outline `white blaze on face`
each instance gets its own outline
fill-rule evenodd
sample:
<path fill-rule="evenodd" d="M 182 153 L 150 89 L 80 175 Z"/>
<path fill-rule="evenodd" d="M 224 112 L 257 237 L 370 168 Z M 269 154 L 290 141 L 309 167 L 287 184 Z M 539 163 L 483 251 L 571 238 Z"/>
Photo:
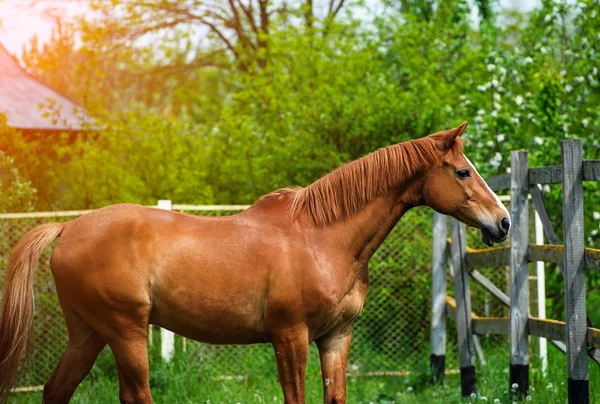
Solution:
<path fill-rule="evenodd" d="M 499 198 L 496 194 L 496 193 L 491 190 L 484 179 L 482 178 L 484 185 L 488 191 L 492 194 L 495 199 L 498 206 L 505 214 L 508 219 L 509 215 L 509 214 L 506 208 Z M 463 155 L 465 159 L 472 169 L 477 175 L 481 177 L 478 172 L 474 165 L 471 162 L 466 155 L 463 154 Z M 491 212 L 486 212 L 489 219 L 490 217 L 492 222 L 496 222 L 495 221 Z"/>

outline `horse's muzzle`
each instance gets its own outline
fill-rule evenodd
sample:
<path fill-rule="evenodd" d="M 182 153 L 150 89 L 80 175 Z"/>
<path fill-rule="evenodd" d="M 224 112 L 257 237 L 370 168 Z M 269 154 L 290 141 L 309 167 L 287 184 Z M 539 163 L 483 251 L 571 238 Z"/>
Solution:
<path fill-rule="evenodd" d="M 510 227 L 510 221 L 507 217 L 503 217 L 496 226 L 491 227 L 487 226 L 483 226 L 481 229 L 481 238 L 484 243 L 490 247 L 494 246 L 494 243 L 499 243 L 505 241 L 508 235 Z"/>

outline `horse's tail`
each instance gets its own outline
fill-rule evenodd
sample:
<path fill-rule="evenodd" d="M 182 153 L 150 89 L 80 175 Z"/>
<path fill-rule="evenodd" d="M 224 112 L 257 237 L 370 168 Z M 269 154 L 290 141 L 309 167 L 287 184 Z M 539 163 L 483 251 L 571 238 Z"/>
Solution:
<path fill-rule="evenodd" d="M 14 249 L 9 260 L 5 291 L 2 297 L 3 303 L 0 315 L 0 403 L 4 403 L 7 399 L 18 372 L 23 351 L 28 347 L 31 327 L 33 320 L 33 276 L 43 249 L 59 236 L 63 229 L 63 223 L 48 223 L 37 227 L 26 234 Z"/>

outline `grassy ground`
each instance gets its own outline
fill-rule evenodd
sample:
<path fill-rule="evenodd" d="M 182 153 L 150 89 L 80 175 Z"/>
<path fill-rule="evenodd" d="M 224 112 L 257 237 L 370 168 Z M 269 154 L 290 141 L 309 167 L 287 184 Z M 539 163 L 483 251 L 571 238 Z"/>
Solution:
<path fill-rule="evenodd" d="M 460 396 L 460 381 L 458 375 L 446 375 L 445 387 L 430 387 L 427 382 L 427 369 L 424 363 L 420 369 L 414 369 L 414 374 L 406 377 L 348 377 L 348 404 L 362 403 L 462 403 L 466 401 L 512 403 L 508 383 L 508 347 L 506 343 L 499 346 L 483 346 L 488 365 L 477 364 L 478 396 L 471 400 L 463 400 Z M 156 403 L 275 403 L 284 401 L 273 366 L 260 366 L 252 370 L 245 379 L 224 380 L 201 369 L 190 361 L 184 354 L 178 354 L 170 364 L 165 364 L 156 358 L 157 353 L 152 353 L 151 386 L 154 399 Z M 530 403 L 563 403 L 567 401 L 565 356 L 550 347 L 548 377 L 542 377 L 539 363 L 535 358 L 530 370 Z M 91 373 L 77 390 L 72 403 L 118 403 L 118 378 L 110 352 L 103 352 Z M 306 388 L 308 404 L 322 402 L 322 389 L 316 353 L 312 351 L 309 360 Z M 600 402 L 600 367 L 590 361 L 590 380 L 591 402 Z M 41 393 L 20 393 L 12 395 L 10 403 L 41 403 Z"/>

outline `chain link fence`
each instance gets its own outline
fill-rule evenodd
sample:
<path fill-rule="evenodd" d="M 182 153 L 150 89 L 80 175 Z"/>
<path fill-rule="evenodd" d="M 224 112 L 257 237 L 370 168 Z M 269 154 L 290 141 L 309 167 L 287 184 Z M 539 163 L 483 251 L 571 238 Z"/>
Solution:
<path fill-rule="evenodd" d="M 428 208 L 417 208 L 408 212 L 391 233 L 369 263 L 370 285 L 363 311 L 355 323 L 348 367 L 348 373 L 358 375 L 391 373 L 398 375 L 406 372 L 427 374 L 429 359 L 429 327 L 431 304 L 431 265 L 432 213 Z M 43 255 L 35 277 L 35 313 L 31 362 L 19 381 L 20 386 L 43 385 L 59 361 L 68 339 L 49 265 L 50 247 Z M 217 346 L 176 338 L 176 355 L 182 355 L 207 375 L 220 376 L 246 376 L 258 373 L 276 373 L 275 357 L 271 346 L 266 344 L 246 346 Z M 66 213 L 62 215 L 48 214 L 0 215 L 0 287 L 3 287 L 8 257 L 12 249 L 26 232 L 42 223 L 71 220 L 82 212 Z M 196 215 L 217 216 L 235 214 L 240 210 L 225 210 L 219 207 L 198 207 L 183 205 L 173 205 L 173 209 Z M 474 290 L 473 311 L 483 314 L 485 305 L 491 307 L 491 314 L 505 314 L 496 302 L 485 302 L 490 296 L 484 291 Z M 455 343 L 456 335 L 453 322 L 448 320 L 447 368 L 458 368 Z M 485 275 L 506 292 L 508 273 L 503 270 L 494 269 Z M 313 343 L 310 351 L 309 372 L 313 366 L 318 371 L 317 353 Z M 154 331 L 151 341 L 153 347 L 160 346 L 160 333 Z M 448 292 L 453 289 L 451 276 L 449 277 Z"/>

